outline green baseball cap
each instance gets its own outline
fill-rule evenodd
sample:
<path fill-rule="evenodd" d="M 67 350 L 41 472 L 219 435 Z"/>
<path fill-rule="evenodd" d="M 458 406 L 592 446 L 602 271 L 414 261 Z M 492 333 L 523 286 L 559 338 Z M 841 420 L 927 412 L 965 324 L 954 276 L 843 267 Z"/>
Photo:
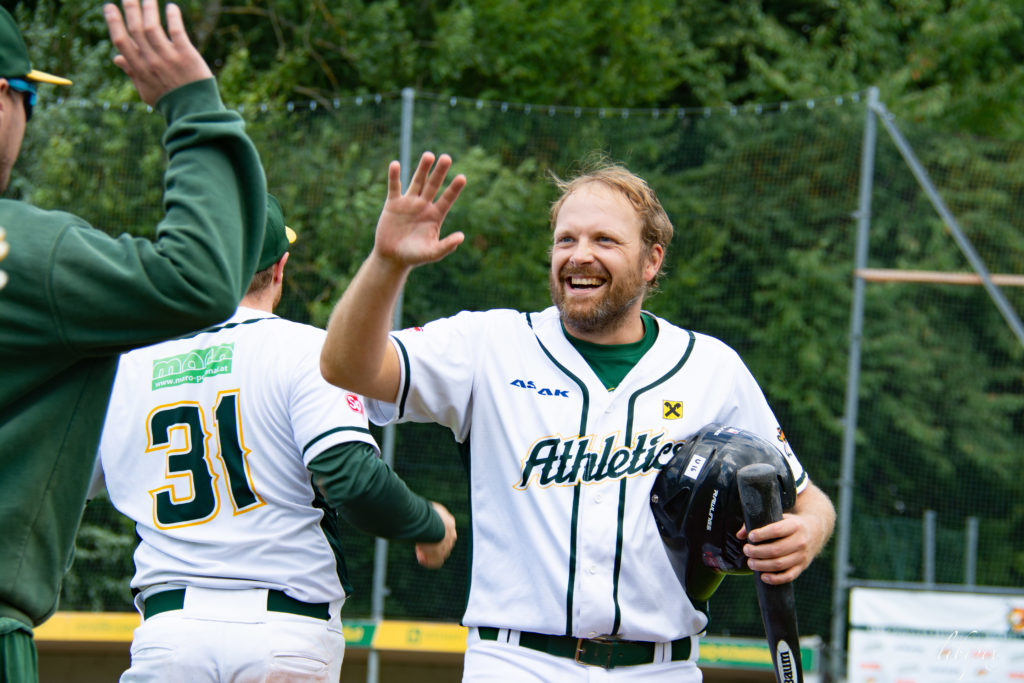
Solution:
<path fill-rule="evenodd" d="M 32 81 L 60 85 L 71 85 L 72 82 L 68 79 L 32 69 L 26 46 L 19 30 L 13 18 L 6 9 L 0 6 L 0 78 L 21 78 Z"/>
<path fill-rule="evenodd" d="M 274 264 L 289 250 L 289 246 L 296 240 L 297 236 L 295 232 L 285 224 L 280 203 L 274 196 L 268 193 L 267 198 L 267 204 L 265 236 L 259 261 L 257 267 L 257 271 L 263 270 Z"/>

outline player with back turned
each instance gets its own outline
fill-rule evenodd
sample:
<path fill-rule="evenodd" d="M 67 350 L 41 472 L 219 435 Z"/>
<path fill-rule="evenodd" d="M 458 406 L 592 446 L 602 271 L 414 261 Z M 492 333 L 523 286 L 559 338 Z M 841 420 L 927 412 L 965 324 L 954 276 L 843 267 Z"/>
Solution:
<path fill-rule="evenodd" d="M 280 299 L 293 231 L 285 225 L 279 201 L 268 195 L 266 237 L 257 272 L 236 313 L 223 323 L 196 333 L 129 352 L 121 357 L 101 440 L 99 461 L 112 505 L 134 520 L 140 541 L 134 555 L 135 575 L 130 582 L 144 623 L 134 633 L 131 665 L 121 682 L 282 680 L 338 682 L 345 646 L 339 615 L 350 586 L 342 551 L 337 514 L 371 534 L 414 541 L 420 563 L 435 569 L 446 559 L 455 540 L 454 519 L 444 507 L 415 495 L 379 457 L 378 447 L 369 432 L 362 397 L 324 382 L 317 368 L 324 330 L 278 317 L 272 313 Z"/>
<path fill-rule="evenodd" d="M 465 239 L 460 232 L 441 237 L 441 224 L 466 181 L 460 174 L 441 192 L 451 159 L 424 153 L 405 193 L 401 192 L 397 161 L 389 167 L 387 200 L 377 226 L 374 247 L 333 311 L 320 365 L 327 380 L 365 394 L 371 420 L 436 422 L 445 425 L 468 450 L 472 530 L 470 593 L 463 623 L 470 628 L 464 668 L 465 681 L 589 681 L 595 666 L 608 670 L 604 679 L 699 681 L 697 638 L 707 624 L 707 616 L 681 589 L 650 511 L 650 490 L 660 468 L 704 426 L 719 421 L 771 440 L 792 471 L 797 491 L 795 507 L 781 521 L 751 531 L 742 550 L 767 584 L 791 582 L 806 568 L 830 536 L 835 515 L 829 500 L 808 478 L 787 443 L 759 387 L 736 353 L 719 340 L 678 327 L 643 310 L 642 301 L 661 271 L 673 227 L 650 187 L 620 165 L 602 164 L 559 186 L 563 193 L 553 206 L 550 286 L 554 307 L 531 313 L 502 310 L 467 312 L 389 335 L 391 310 L 412 267 L 444 258 Z"/>
<path fill-rule="evenodd" d="M 188 39 L 178 7 L 167 5 L 165 32 L 157 0 L 123 0 L 123 13 L 112 3 L 103 7 L 116 55 L 114 62 L 130 77 L 141 98 L 168 120 L 163 142 L 169 159 L 163 182 L 165 214 L 156 227 L 156 239 L 113 238 L 69 212 L 40 210 L 24 201 L 0 199 L 0 222 L 10 249 L 2 264 L 9 280 L 0 295 L 0 603 L 0 681 L 31 682 L 39 677 L 32 631 L 56 610 L 61 581 L 70 563 L 119 353 L 213 324 L 231 315 L 245 292 L 259 256 L 264 231 L 266 184 L 258 153 L 246 134 L 241 116 L 225 109 L 208 65 Z M 31 68 L 27 50 L 12 16 L 0 7 L 0 191 L 6 188 L 30 118 L 39 83 L 70 83 Z"/>

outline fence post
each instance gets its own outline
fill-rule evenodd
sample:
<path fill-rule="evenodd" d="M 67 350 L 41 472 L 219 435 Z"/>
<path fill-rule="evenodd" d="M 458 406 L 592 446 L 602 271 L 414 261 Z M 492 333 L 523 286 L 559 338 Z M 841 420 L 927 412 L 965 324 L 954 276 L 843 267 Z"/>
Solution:
<path fill-rule="evenodd" d="M 384 617 L 384 602 L 389 592 L 386 581 L 388 550 L 388 540 L 378 537 L 375 542 L 374 566 L 371 599 L 371 619 L 378 627 Z M 401 185 L 403 192 L 407 187 L 409 182 L 415 90 L 411 88 L 403 88 L 402 93 L 402 103 L 399 159 L 401 166 Z M 395 424 L 384 426 L 382 442 L 382 460 L 393 467 L 395 443 Z M 379 655 L 371 644 L 367 661 L 367 683 L 379 683 Z M 400 294 L 396 303 L 393 319 L 393 329 L 400 329 L 402 325 L 402 295 Z"/>
<path fill-rule="evenodd" d="M 936 579 L 935 572 L 936 539 L 937 531 L 937 513 L 933 510 L 925 510 L 923 517 L 922 570 L 922 575 L 923 583 L 928 587 L 934 587 Z"/>
<path fill-rule="evenodd" d="M 969 516 L 966 520 L 965 559 L 965 584 L 970 587 L 974 587 L 976 583 L 977 559 L 977 550 L 979 534 L 979 518 L 975 516 Z"/>
<path fill-rule="evenodd" d="M 925 192 L 937 212 L 944 222 L 945 229 L 949 231 L 963 254 L 979 276 L 984 287 L 1020 343 L 1024 346 L 1024 325 L 1014 309 L 997 285 L 993 282 L 992 277 L 971 243 L 960 227 L 958 222 L 931 181 L 924 167 L 917 158 L 909 144 L 892 121 L 892 117 L 884 106 L 875 99 L 874 104 L 868 105 L 874 109 L 920 186 Z"/>
<path fill-rule="evenodd" d="M 848 583 L 855 451 L 862 335 L 863 329 L 865 280 L 855 273 L 867 266 L 875 151 L 877 136 L 876 118 L 872 104 L 878 101 L 878 89 L 872 86 L 868 92 L 863 139 L 858 209 L 855 215 L 857 222 L 857 232 L 850 330 L 850 346 L 846 395 L 844 428 L 839 483 L 835 566 L 834 575 L 830 653 L 830 671 L 833 682 L 843 680 L 845 665 L 846 609 Z"/>

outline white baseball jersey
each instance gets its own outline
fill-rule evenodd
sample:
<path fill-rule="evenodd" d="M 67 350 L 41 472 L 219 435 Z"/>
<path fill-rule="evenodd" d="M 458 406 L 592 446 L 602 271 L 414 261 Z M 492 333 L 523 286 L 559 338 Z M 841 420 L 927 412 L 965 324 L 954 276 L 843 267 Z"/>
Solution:
<path fill-rule="evenodd" d="M 179 583 L 209 588 L 274 588 L 306 603 L 330 602 L 344 598 L 335 556 L 320 525 L 323 513 L 313 506 L 314 493 L 307 464 L 323 451 L 341 443 L 357 441 L 377 447 L 368 430 L 362 398 L 324 382 L 318 368 L 324 331 L 253 309 L 241 308 L 224 324 L 189 337 L 134 350 L 121 356 L 101 441 L 99 459 L 112 505 L 135 521 L 140 542 L 133 558 L 137 569 L 130 585 L 138 590 L 158 583 Z"/>
<path fill-rule="evenodd" d="M 396 404 L 367 401 L 371 421 L 432 421 L 449 427 L 458 442 L 468 445 L 472 527 L 471 583 L 464 624 L 579 637 L 615 635 L 632 640 L 663 642 L 702 632 L 707 617 L 688 601 L 671 566 L 650 509 L 649 493 L 658 471 L 687 440 L 709 422 L 723 423 L 753 432 L 775 443 L 785 456 L 800 490 L 808 483 L 759 387 L 737 354 L 718 339 L 681 329 L 657 317 L 657 341 L 615 389 L 610 392 L 564 335 L 556 307 L 530 314 L 507 310 L 468 312 L 391 334 L 401 360 L 402 376 Z"/>

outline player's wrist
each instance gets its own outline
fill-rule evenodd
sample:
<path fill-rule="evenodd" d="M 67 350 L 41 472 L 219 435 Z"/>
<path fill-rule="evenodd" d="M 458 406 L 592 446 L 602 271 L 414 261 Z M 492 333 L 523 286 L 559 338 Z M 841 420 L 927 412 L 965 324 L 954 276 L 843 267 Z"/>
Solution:
<path fill-rule="evenodd" d="M 381 277 L 398 282 L 403 282 L 413 267 L 396 256 L 386 255 L 375 247 L 365 261 L 365 267 L 369 269 L 379 277 Z"/>

